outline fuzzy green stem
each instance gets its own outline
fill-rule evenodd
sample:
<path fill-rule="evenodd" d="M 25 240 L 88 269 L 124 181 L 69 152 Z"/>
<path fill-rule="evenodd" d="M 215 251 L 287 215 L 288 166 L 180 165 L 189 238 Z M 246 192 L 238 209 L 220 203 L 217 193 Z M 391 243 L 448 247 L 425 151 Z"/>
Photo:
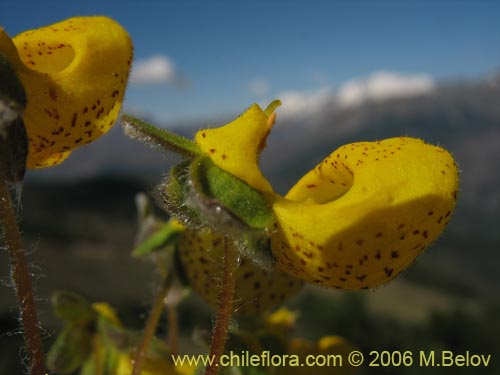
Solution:
<path fill-rule="evenodd" d="M 224 240 L 225 250 L 223 265 L 223 272 L 222 285 L 219 294 L 219 303 L 209 356 L 214 359 L 213 363 L 205 369 L 205 375 L 216 375 L 219 369 L 218 364 L 223 353 L 228 336 L 229 325 L 233 310 L 233 303 L 236 280 L 236 271 L 239 261 L 238 252 L 232 240 L 226 236 Z"/>
<path fill-rule="evenodd" d="M 28 359 L 29 375 L 42 375 L 46 374 L 43 349 L 33 290 L 28 270 L 24 248 L 11 198 L 6 181 L 7 171 L 7 157 L 5 154 L 6 146 L 4 141 L 0 136 L 0 227 L 3 234 L 5 245 L 9 253 L 11 274 L 17 296 L 20 312 L 20 318 L 24 332 L 24 338 Z"/>
<path fill-rule="evenodd" d="M 144 360 L 151 344 L 164 306 L 165 299 L 170 288 L 172 278 L 167 276 L 167 278 L 160 291 L 156 297 L 145 327 L 141 341 L 136 351 L 134 359 L 132 372 L 131 375 L 140 375 L 142 371 Z"/>

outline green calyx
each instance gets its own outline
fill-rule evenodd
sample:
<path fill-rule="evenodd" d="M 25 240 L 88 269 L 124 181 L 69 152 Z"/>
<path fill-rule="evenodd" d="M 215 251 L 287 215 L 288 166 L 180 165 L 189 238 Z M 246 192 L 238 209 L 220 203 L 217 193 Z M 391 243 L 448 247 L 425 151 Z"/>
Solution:
<path fill-rule="evenodd" d="M 184 162 L 173 168 L 167 180 L 157 188 L 157 200 L 159 204 L 189 226 L 194 227 L 204 226 L 225 234 L 229 228 L 231 233 L 234 229 L 249 230 L 264 230 L 270 227 L 274 221 L 274 217 L 262 194 L 243 181 L 218 167 L 207 157 L 198 157 L 191 162 Z"/>
<path fill-rule="evenodd" d="M 125 133 L 129 136 L 150 145 L 162 148 L 166 151 L 173 151 L 186 159 L 172 168 L 168 176 L 156 189 L 155 196 L 157 204 L 180 222 L 182 226 L 195 230 L 209 228 L 214 232 L 230 236 L 237 241 L 239 250 L 267 269 L 272 265 L 273 261 L 270 249 L 268 231 L 275 222 L 274 215 L 262 193 L 239 178 L 216 165 L 208 155 L 204 153 L 196 143 L 186 138 L 174 134 L 129 116 L 125 115 L 122 119 Z M 174 245 L 182 230 L 173 228 L 167 224 L 133 250 L 135 255 L 143 255 L 169 244 Z M 271 113 L 281 102 L 275 100 L 265 111 Z"/>
<path fill-rule="evenodd" d="M 213 221 L 228 220 L 234 220 L 242 223 L 252 229 L 265 229 L 272 225 L 274 219 L 273 215 L 261 193 L 243 181 L 214 164 L 208 157 L 202 157 L 194 160 L 190 167 L 190 173 L 192 186 L 198 195 L 198 199 L 201 209 L 204 209 L 215 216 Z"/>

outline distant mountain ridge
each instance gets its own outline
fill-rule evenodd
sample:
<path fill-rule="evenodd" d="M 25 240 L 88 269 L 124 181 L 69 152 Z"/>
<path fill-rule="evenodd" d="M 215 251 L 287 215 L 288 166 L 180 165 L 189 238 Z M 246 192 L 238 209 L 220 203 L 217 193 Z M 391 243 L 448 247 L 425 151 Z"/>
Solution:
<path fill-rule="evenodd" d="M 500 75 L 492 79 L 475 82 L 450 83 L 441 85 L 428 94 L 376 102 L 367 102 L 360 106 L 343 109 L 326 107 L 317 116 L 299 124 L 292 121 L 280 121 L 278 112 L 278 121 L 269 138 L 261 160 L 262 169 L 278 192 L 284 193 L 300 177 L 340 145 L 354 141 L 371 140 L 403 135 L 422 138 L 431 143 L 443 145 L 454 154 L 462 171 L 459 211 L 468 215 L 457 215 L 456 225 L 458 232 L 472 225 L 495 237 L 500 219 L 500 117 Z M 73 181 L 104 175 L 129 176 L 153 185 L 178 159 L 175 155 L 160 153 L 124 136 L 120 127 L 116 126 L 108 135 L 71 156 L 68 161 L 57 167 L 41 171 L 31 172 L 28 178 Z M 172 130 L 190 137 L 203 123 Z"/>

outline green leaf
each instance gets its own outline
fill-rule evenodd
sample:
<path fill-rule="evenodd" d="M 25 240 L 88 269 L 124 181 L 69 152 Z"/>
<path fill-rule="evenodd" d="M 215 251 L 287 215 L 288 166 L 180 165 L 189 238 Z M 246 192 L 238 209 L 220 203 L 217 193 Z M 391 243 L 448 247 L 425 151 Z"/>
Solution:
<path fill-rule="evenodd" d="M 266 201 L 261 193 L 243 181 L 214 164 L 208 157 L 197 158 L 190 166 L 192 186 L 198 194 L 200 209 L 204 209 L 209 216 L 208 219 L 213 221 L 217 224 L 218 221 L 223 221 L 222 225 L 231 225 L 231 222 L 237 226 L 241 223 L 253 229 L 265 229 L 271 226 L 274 221 L 274 216 Z"/>
<path fill-rule="evenodd" d="M 143 242 L 136 247 L 135 248 L 132 253 L 135 256 L 144 256 L 173 244 L 178 237 L 185 229 L 177 223 L 173 221 L 171 221 L 162 224 L 158 224 L 158 229 Z"/>
<path fill-rule="evenodd" d="M 85 327 L 77 324 L 68 324 L 59 335 L 47 355 L 47 366 L 50 370 L 60 374 L 68 374 L 78 369 L 88 357 L 91 351 L 92 337 Z"/>
<path fill-rule="evenodd" d="M 173 133 L 165 129 L 161 129 L 144 121 L 129 115 L 123 115 L 122 118 L 123 128 L 126 135 L 133 139 L 136 139 L 154 148 L 159 147 L 165 150 L 174 152 L 185 157 L 195 157 L 203 154 L 195 142 L 184 137 Z"/>
<path fill-rule="evenodd" d="M 67 291 L 57 291 L 52 296 L 52 303 L 54 311 L 59 318 L 71 323 L 84 323 L 95 319 L 97 315 L 88 301 L 81 296 L 75 293 Z"/>

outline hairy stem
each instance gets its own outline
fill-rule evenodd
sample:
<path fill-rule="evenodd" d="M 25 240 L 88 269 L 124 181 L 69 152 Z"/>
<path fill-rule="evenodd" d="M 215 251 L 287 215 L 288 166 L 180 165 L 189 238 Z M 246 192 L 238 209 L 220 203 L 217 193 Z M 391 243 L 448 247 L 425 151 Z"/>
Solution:
<path fill-rule="evenodd" d="M 6 247 L 9 253 L 11 274 L 17 296 L 20 312 L 20 316 L 24 333 L 24 338 L 29 364 L 29 375 L 42 375 L 46 374 L 43 349 L 33 290 L 28 270 L 24 248 L 11 198 L 6 181 L 7 171 L 7 158 L 4 151 L 6 148 L 3 140 L 0 137 L 0 225 Z"/>
<path fill-rule="evenodd" d="M 144 360 L 154 336 L 164 305 L 164 302 L 170 288 L 172 278 L 168 276 L 160 291 L 156 297 L 145 327 L 141 341 L 136 351 L 133 364 L 132 375 L 140 375 L 142 371 Z"/>
<path fill-rule="evenodd" d="M 238 266 L 238 252 L 234 245 L 233 241 L 226 236 L 224 240 L 225 248 L 225 253 L 223 267 L 223 273 L 222 284 L 219 296 L 219 303 L 210 351 L 210 358 L 214 358 L 212 365 L 207 367 L 205 371 L 205 375 L 216 375 L 218 371 L 218 366 L 221 355 L 223 354 L 228 335 L 228 330 L 231 317 L 233 310 L 233 302 L 235 289 L 236 275 L 236 270 Z"/>

